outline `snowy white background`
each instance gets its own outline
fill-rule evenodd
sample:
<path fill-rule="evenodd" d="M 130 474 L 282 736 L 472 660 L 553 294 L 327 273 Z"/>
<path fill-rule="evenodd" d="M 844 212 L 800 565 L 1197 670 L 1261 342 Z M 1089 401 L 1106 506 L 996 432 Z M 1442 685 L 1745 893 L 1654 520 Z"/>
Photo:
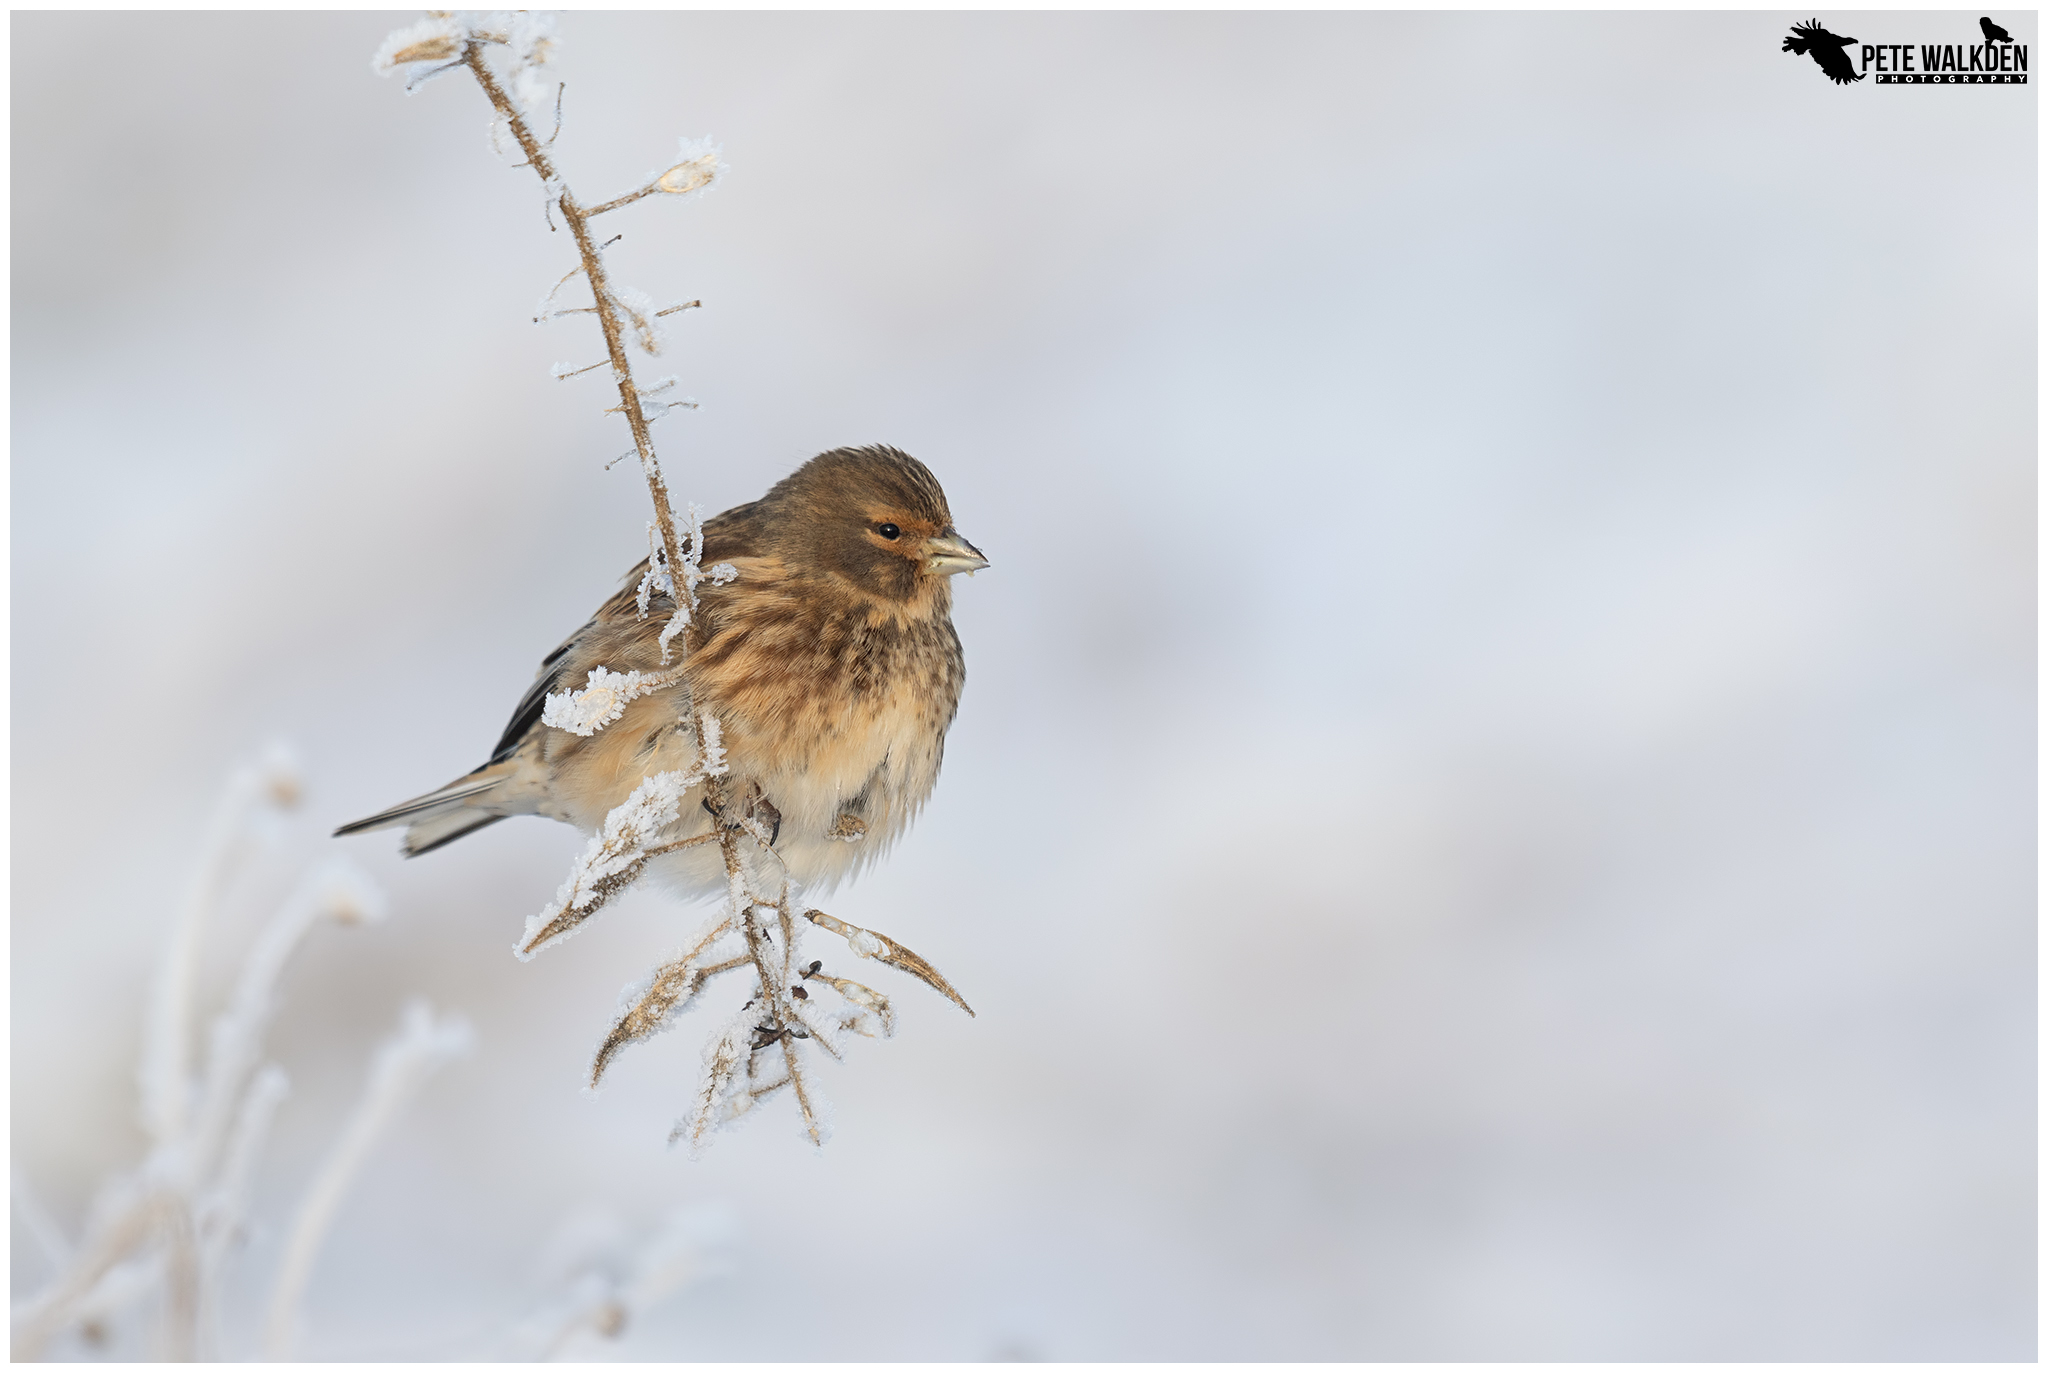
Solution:
<path fill-rule="evenodd" d="M 410 1111 L 370 1164 L 313 1279 L 306 1350 L 340 1358 L 474 1353 L 527 1308 L 538 1257 L 565 1216 L 724 1207 L 732 1270 L 591 1353 L 674 1358 L 2031 1358 L 2034 1348 L 2035 88 L 1839 89 L 1777 45 L 1793 16 L 650 15 L 565 18 L 563 169 L 586 202 L 633 187 L 687 135 L 716 135 L 733 171 L 709 197 L 615 215 L 623 280 L 706 308 L 672 321 L 673 368 L 704 407 L 657 430 L 676 492 L 721 510 L 835 444 L 890 441 L 927 460 L 994 569 L 958 587 L 970 682 L 932 807 L 882 870 L 821 905 L 902 937 L 967 992 L 979 1020 L 899 981 L 904 1028 L 828 1075 L 839 1136 L 813 1158 L 784 1102 L 693 1163 L 662 1143 L 695 1078 L 705 1020 L 626 1054 L 601 1097 L 577 1089 L 616 992 L 699 920 L 644 893 L 529 965 L 509 950 L 580 844 L 567 827 L 518 820 L 410 864 L 384 835 L 345 842 L 394 895 L 388 925 L 320 934 L 290 975 L 275 1048 L 297 1084 L 260 1183 L 256 1272 L 403 999 L 417 991 L 472 1018 L 482 1047 Z M 227 764 L 282 735 L 309 764 L 308 811 L 239 891 L 209 953 L 210 981 L 335 825 L 440 783 L 480 762 L 537 662 L 641 554 L 646 497 L 597 381 L 550 382 L 548 365 L 599 355 L 585 326 L 526 322 L 569 251 L 544 225 L 536 181 L 487 152 L 483 98 L 457 76 L 408 97 L 367 67 L 393 16 L 18 15 L 13 32 L 13 1156 L 67 1223 L 102 1176 L 137 1157 L 132 1067 L 146 973 Z M 1971 41 L 1973 15 L 1829 17 L 1865 41 Z M 17 1227 L 16 1294 L 44 1274 Z"/>

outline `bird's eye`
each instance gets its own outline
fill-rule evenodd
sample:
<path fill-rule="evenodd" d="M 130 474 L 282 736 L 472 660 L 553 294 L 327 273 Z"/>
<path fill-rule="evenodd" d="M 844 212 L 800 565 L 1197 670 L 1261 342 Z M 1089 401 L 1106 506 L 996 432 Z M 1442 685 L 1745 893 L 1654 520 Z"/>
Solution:
<path fill-rule="evenodd" d="M 877 531 L 883 538 L 894 541 L 900 537 L 901 531 L 895 523 L 884 523 L 878 526 Z"/>

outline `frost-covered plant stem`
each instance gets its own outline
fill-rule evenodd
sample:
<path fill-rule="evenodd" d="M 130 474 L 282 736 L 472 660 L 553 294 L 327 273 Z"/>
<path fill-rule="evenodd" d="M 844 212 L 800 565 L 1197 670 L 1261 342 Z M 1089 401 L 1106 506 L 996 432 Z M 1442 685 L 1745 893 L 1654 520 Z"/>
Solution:
<path fill-rule="evenodd" d="M 162 1294 L 158 1353 L 185 1361 L 215 1349 L 216 1296 L 227 1257 L 243 1232 L 249 1183 L 275 1110 L 289 1090 L 283 1070 L 265 1063 L 265 1037 L 276 1011 L 278 981 L 289 960 L 323 918 L 347 926 L 381 919 L 383 896 L 354 866 L 337 859 L 318 866 L 283 903 L 241 962 L 227 1007 L 214 1020 L 198 1072 L 191 1062 L 192 985 L 199 941 L 250 837 L 249 824 L 262 800 L 281 807 L 296 801 L 300 782 L 275 750 L 263 765 L 235 773 L 213 822 L 186 905 L 180 909 L 152 1007 L 139 1081 L 153 1144 L 139 1167 L 103 1192 L 82 1244 L 71 1247 L 47 1220 L 38 1228 L 59 1269 L 48 1284 L 13 1310 L 13 1355 L 34 1360 L 65 1330 L 107 1318 L 153 1294 Z"/>
<path fill-rule="evenodd" d="M 341 1201 L 365 1157 L 394 1116 L 434 1071 L 470 1049 L 473 1035 L 467 1023 L 454 1016 L 438 1021 L 423 1001 L 408 1005 L 398 1031 L 379 1048 L 365 1092 L 301 1204 L 270 1299 L 265 1348 L 270 1359 L 291 1358 L 302 1300 L 315 1261 Z"/>
<path fill-rule="evenodd" d="M 236 770 L 209 820 L 200 859 L 177 914 L 154 985 L 145 1034 L 142 1070 L 143 1122 L 152 1139 L 162 1141 L 179 1133 L 193 1104 L 194 1085 L 191 1079 L 193 981 L 198 949 L 207 922 L 250 843 L 250 824 L 263 804 L 286 810 L 297 803 L 300 783 L 295 764 L 284 749 L 275 746 L 259 761 Z"/>
<path fill-rule="evenodd" d="M 808 1033 L 801 1029 L 801 1019 L 790 1003 L 796 931 L 788 910 L 787 886 L 777 906 L 783 938 L 781 969 L 773 968 L 774 954 L 757 915 L 759 908 L 747 886 L 739 849 L 742 830 L 727 828 L 721 830 L 721 849 L 728 876 L 731 904 L 742 909 L 748 953 L 759 977 L 760 1001 L 779 1040 L 788 1080 L 797 1100 L 807 1136 L 815 1146 L 824 1143 L 823 1131 L 802 1073 L 794 1038 Z"/>
<path fill-rule="evenodd" d="M 483 43 L 473 38 L 465 43 L 462 59 L 501 118 L 505 119 L 516 141 L 561 212 L 575 242 L 605 338 L 612 372 L 651 496 L 666 564 L 671 569 L 680 569 L 684 564 L 666 483 L 662 475 L 625 347 L 625 334 L 599 249 L 588 225 L 590 218 L 654 192 L 656 185 L 585 211 L 558 175 L 544 147 L 487 64 Z"/>

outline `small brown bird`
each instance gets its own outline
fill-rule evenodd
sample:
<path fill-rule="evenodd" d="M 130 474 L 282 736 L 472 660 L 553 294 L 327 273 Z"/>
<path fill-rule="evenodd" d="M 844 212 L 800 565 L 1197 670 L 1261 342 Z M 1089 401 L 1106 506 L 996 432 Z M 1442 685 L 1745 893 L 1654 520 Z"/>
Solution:
<path fill-rule="evenodd" d="M 509 816 L 536 813 L 594 832 L 650 773 L 689 769 L 699 756 L 698 739 L 680 720 L 686 690 L 699 716 L 717 719 L 732 791 L 752 797 L 783 869 L 800 884 L 828 888 L 876 859 L 905 829 L 934 786 L 965 676 L 961 645 L 951 623 L 950 576 L 989 565 L 978 549 L 957 533 L 941 486 L 924 464 L 891 447 L 836 449 L 813 458 L 759 499 L 705 521 L 701 566 L 732 565 L 730 583 L 704 582 L 687 636 L 687 681 L 630 700 L 613 721 L 587 737 L 542 722 L 549 695 L 580 691 L 594 670 L 665 672 L 659 639 L 674 609 L 669 595 L 655 591 L 644 616 L 635 593 L 648 565 L 643 561 L 590 621 L 546 657 L 487 763 L 449 785 L 336 830 L 338 836 L 405 824 L 404 853 L 422 854 Z M 652 869 L 688 894 L 722 888 L 726 878 L 716 844 L 665 855 Z M 698 789 L 688 798 L 671 838 L 707 833 L 714 823 Z"/>

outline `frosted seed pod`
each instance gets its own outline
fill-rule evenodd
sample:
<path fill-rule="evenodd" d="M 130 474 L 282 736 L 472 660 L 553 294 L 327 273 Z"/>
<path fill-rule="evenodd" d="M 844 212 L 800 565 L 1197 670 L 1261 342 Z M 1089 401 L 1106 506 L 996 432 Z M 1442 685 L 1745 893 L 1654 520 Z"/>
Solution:
<path fill-rule="evenodd" d="M 431 15 L 414 24 L 389 33 L 373 60 L 373 69 L 380 74 L 389 74 L 401 65 L 419 62 L 445 62 L 461 56 L 465 31 L 450 15 Z"/>
<path fill-rule="evenodd" d="M 411 44 L 393 53 L 391 59 L 394 64 L 421 61 L 438 61 L 451 59 L 458 54 L 458 46 L 454 38 L 442 35 Z"/>
<path fill-rule="evenodd" d="M 718 159 L 715 154 L 707 154 L 675 165 L 663 173 L 656 181 L 656 189 L 667 194 L 685 194 L 702 188 L 712 182 L 718 167 Z"/>

